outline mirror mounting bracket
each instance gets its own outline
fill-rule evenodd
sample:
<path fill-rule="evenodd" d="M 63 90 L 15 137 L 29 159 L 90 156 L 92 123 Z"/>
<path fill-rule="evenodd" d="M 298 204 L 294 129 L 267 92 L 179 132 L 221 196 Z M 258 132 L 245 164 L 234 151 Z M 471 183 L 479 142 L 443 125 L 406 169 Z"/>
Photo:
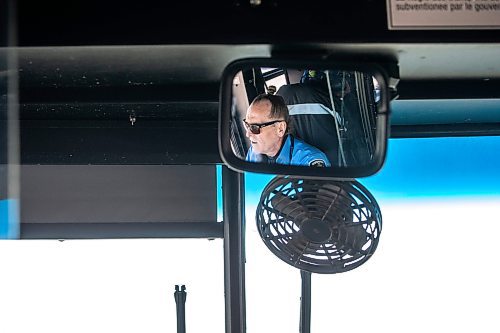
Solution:
<path fill-rule="evenodd" d="M 274 45 L 271 49 L 271 57 L 274 58 L 288 59 L 292 60 L 295 59 L 304 61 L 305 60 L 311 60 L 320 61 L 328 59 L 331 55 L 329 51 L 323 48 L 312 45 L 306 48 L 304 46 L 298 47 L 291 45 L 284 45 L 286 46 L 278 45 Z"/>

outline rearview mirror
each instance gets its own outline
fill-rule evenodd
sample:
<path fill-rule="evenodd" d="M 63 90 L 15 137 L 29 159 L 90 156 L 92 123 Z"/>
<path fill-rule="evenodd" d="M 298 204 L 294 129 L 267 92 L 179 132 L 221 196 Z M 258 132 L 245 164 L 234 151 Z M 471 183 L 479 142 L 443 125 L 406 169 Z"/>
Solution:
<path fill-rule="evenodd" d="M 353 178 L 371 175 L 381 168 L 386 152 L 388 121 L 388 90 L 385 72 L 376 65 L 316 62 L 281 61 L 273 59 L 249 59 L 234 62 L 227 67 L 223 74 L 221 90 L 221 106 L 219 122 L 219 147 L 223 161 L 235 170 L 276 174 L 341 178 Z"/>

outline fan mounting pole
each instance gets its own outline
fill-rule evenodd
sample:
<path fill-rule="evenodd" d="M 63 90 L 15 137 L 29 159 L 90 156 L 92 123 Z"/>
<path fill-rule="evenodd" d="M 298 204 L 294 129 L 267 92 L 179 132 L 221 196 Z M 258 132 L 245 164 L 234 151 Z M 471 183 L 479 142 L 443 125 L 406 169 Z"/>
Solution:
<path fill-rule="evenodd" d="M 226 333 L 246 333 L 245 285 L 244 244 L 244 230 L 245 224 L 244 211 L 245 198 L 244 185 L 244 175 L 223 166 L 222 171 L 223 198 L 224 242 L 224 278 L 225 300 Z"/>
<path fill-rule="evenodd" d="M 303 270 L 301 270 L 301 279 L 302 283 L 301 294 L 300 322 L 300 333 L 310 333 L 311 311 L 311 273 Z"/>

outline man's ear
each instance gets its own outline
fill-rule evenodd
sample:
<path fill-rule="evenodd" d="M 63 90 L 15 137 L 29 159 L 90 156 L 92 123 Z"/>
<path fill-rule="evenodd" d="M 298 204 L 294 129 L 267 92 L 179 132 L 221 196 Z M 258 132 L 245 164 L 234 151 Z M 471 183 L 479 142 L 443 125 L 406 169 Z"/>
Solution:
<path fill-rule="evenodd" d="M 278 125 L 277 128 L 278 135 L 279 137 L 283 137 L 285 134 L 287 129 L 287 125 L 286 122 L 282 121 L 277 124 Z"/>

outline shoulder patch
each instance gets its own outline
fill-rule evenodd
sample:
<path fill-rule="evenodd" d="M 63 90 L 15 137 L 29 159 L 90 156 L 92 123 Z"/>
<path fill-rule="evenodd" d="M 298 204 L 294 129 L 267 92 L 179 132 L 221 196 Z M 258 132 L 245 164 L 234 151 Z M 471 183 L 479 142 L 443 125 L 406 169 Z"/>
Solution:
<path fill-rule="evenodd" d="M 324 160 L 320 159 L 316 159 L 312 161 L 309 164 L 309 166 L 318 167 L 325 167 L 326 165 Z"/>

